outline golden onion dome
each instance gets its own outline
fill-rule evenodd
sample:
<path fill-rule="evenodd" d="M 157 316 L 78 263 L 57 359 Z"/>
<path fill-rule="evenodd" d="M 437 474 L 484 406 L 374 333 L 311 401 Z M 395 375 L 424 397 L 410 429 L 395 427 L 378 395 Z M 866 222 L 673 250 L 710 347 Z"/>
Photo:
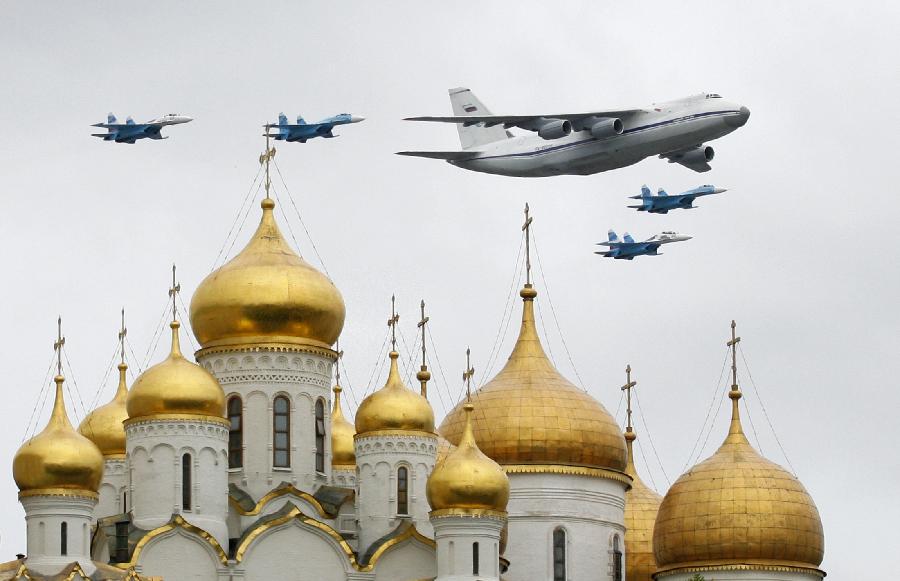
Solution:
<path fill-rule="evenodd" d="M 111 401 L 88 414 L 81 423 L 78 431 L 93 442 L 106 458 L 124 457 L 126 453 L 126 440 L 123 423 L 128 417 L 126 406 L 128 391 L 126 383 L 126 374 L 127 366 L 123 361 L 118 365 L 119 375 L 119 381 L 116 393 Z"/>
<path fill-rule="evenodd" d="M 355 469 L 356 463 L 354 441 L 355 428 L 343 415 L 340 396 L 342 389 L 338 384 L 333 387 L 334 401 L 331 420 L 332 464 L 333 468 Z"/>
<path fill-rule="evenodd" d="M 225 395 L 217 380 L 206 370 L 184 358 L 180 350 L 179 339 L 179 321 L 172 321 L 170 325 L 172 332 L 171 352 L 166 359 L 143 372 L 135 381 L 128 395 L 126 405 L 129 419 L 148 417 L 171 415 L 195 415 L 225 418 Z"/>
<path fill-rule="evenodd" d="M 403 382 L 399 373 L 397 361 L 399 354 L 392 350 L 389 354 L 390 360 L 390 368 L 388 377 L 385 385 L 365 398 L 358 409 L 355 418 L 355 426 L 357 435 L 380 431 L 414 431 L 431 433 L 435 431 L 433 409 L 426 398 L 410 389 Z"/>
<path fill-rule="evenodd" d="M 54 380 L 56 384 L 55 402 L 49 421 L 44 430 L 21 446 L 13 459 L 13 476 L 22 496 L 62 489 L 94 495 L 99 489 L 104 469 L 103 455 L 94 443 L 74 430 L 68 418 L 63 397 L 63 375 L 57 375 Z"/>
<path fill-rule="evenodd" d="M 520 293 L 524 301 L 521 329 L 515 346 L 504 368 L 473 395 L 479 409 L 473 421 L 474 434 L 482 451 L 503 466 L 518 465 L 571 466 L 606 469 L 622 472 L 626 465 L 626 448 L 622 434 L 614 419 L 599 402 L 564 378 L 555 368 L 545 354 L 536 330 L 533 302 L 538 293 L 528 283 Z M 458 406 L 445 417 L 439 432 L 453 444 L 461 440 L 465 424 L 465 415 L 462 406 Z"/>
<path fill-rule="evenodd" d="M 824 556 L 824 533 L 817 507 L 799 480 L 784 468 L 762 457 L 750 444 L 742 430 L 738 405 L 742 393 L 734 386 L 729 394 L 732 401 L 732 418 L 728 435 L 719 449 L 710 457 L 692 468 L 675 482 L 663 499 L 654 527 L 653 544 L 659 572 L 689 568 L 740 565 L 817 570 Z"/>
<path fill-rule="evenodd" d="M 630 429 L 625 432 L 625 438 L 627 445 L 628 460 L 625 471 L 633 480 L 631 489 L 625 493 L 625 521 L 626 532 L 625 536 L 626 578 L 630 581 L 652 581 L 652 575 L 657 568 L 652 545 L 654 523 L 663 498 L 644 483 L 637 473 L 633 459 L 633 443 L 636 438 L 635 432 Z"/>
<path fill-rule="evenodd" d="M 203 348 L 227 345 L 268 343 L 306 345 L 328 348 L 337 340 L 344 323 L 345 307 L 341 294 L 330 280 L 300 257 L 283 238 L 273 214 L 275 202 L 267 197 L 262 203 L 262 215 L 259 227 L 245 248 L 230 261 L 204 279 L 196 290 L 191 301 L 190 318 L 194 334 Z"/>
<path fill-rule="evenodd" d="M 427 481 L 426 494 L 432 511 L 438 511 L 460 509 L 468 511 L 485 511 L 506 512 L 510 489 L 508 477 L 500 466 L 479 450 L 473 433 L 471 417 L 474 406 L 468 402 L 463 405 L 465 420 L 463 434 L 458 445 L 432 472 Z"/>

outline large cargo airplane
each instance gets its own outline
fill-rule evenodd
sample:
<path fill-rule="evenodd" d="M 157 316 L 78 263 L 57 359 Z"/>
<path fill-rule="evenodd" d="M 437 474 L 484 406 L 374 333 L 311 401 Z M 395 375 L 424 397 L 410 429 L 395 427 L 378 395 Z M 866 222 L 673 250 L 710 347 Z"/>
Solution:
<path fill-rule="evenodd" d="M 468 88 L 456 88 L 449 91 L 454 115 L 445 117 L 411 117 L 406 120 L 456 123 L 462 147 L 462 151 L 404 151 L 397 154 L 445 160 L 452 165 L 473 171 L 519 177 L 541 177 L 559 175 L 589 175 L 631 165 L 654 155 L 698 172 L 707 172 L 715 151 L 705 143 L 728 134 L 745 124 L 750 116 L 749 108 L 726 100 L 716 93 L 700 94 L 639 109 L 618 109 L 569 114 L 525 115 L 492 115 Z M 514 126 L 534 133 L 516 136 L 508 131 Z"/>

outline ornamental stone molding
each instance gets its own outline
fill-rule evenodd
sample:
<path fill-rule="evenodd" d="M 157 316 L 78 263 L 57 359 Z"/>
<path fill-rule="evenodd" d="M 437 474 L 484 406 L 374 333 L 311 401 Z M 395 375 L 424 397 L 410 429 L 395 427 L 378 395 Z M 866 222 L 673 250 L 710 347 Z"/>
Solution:
<path fill-rule="evenodd" d="M 198 353 L 198 360 L 205 369 L 214 375 L 221 384 L 249 383 L 253 382 L 272 383 L 305 383 L 325 387 L 331 386 L 333 362 L 329 357 L 316 353 L 278 353 L 260 349 L 252 351 L 218 351 L 211 353 Z"/>

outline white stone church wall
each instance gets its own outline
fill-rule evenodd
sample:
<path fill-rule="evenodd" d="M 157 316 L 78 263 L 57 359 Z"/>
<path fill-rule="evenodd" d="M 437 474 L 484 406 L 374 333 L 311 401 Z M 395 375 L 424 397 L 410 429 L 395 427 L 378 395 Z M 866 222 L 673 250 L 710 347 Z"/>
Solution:
<path fill-rule="evenodd" d="M 87 574 L 92 574 L 94 570 L 90 550 L 92 519 L 97 500 L 78 496 L 37 495 L 39 496 L 25 496 L 20 499 L 26 514 L 26 542 L 29 568 L 42 574 L 49 575 L 58 573 L 64 566 L 74 561 L 79 561 Z M 66 523 L 66 555 L 61 555 L 62 523 Z"/>
<path fill-rule="evenodd" d="M 95 519 L 121 514 L 127 512 L 127 497 L 130 496 L 128 484 L 128 470 L 126 458 L 107 458 L 104 462 L 104 472 L 101 486 L 99 492 L 99 500 L 94 513 Z"/>

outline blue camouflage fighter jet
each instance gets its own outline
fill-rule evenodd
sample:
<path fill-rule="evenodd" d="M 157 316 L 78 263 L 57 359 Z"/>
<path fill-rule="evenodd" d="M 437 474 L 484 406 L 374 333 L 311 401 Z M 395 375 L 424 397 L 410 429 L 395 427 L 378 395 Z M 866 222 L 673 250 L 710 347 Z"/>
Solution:
<path fill-rule="evenodd" d="M 364 118 L 345 113 L 324 119 L 316 123 L 307 123 L 302 116 L 298 116 L 295 124 L 290 124 L 285 114 L 281 112 L 278 117 L 278 123 L 265 125 L 268 137 L 281 141 L 305 143 L 309 139 L 320 137 L 331 138 L 336 137 L 332 132 L 335 126 L 339 125 L 362 122 Z M 278 133 L 268 133 L 272 129 L 276 129 Z"/>
<path fill-rule="evenodd" d="M 667 214 L 669 210 L 680 209 L 694 209 L 693 202 L 698 197 L 726 192 L 728 190 L 717 188 L 712 185 L 703 185 L 676 195 L 668 195 L 664 189 L 659 188 L 658 193 L 655 197 L 646 185 L 642 185 L 642 194 L 630 197 L 630 199 L 639 199 L 643 203 L 639 205 L 631 205 L 627 207 L 651 213 Z"/>
<path fill-rule="evenodd" d="M 596 244 L 609 247 L 608 251 L 599 251 L 594 253 L 602 256 L 617 259 L 631 260 L 635 257 L 645 255 L 656 256 L 662 254 L 657 251 L 662 244 L 691 240 L 690 236 L 680 235 L 672 231 L 665 231 L 639 242 L 634 240 L 627 231 L 621 241 L 615 231 L 609 230 L 608 235 L 609 241 Z"/>
<path fill-rule="evenodd" d="M 114 141 L 118 143 L 134 144 L 139 139 L 148 138 L 156 140 L 167 139 L 159 134 L 164 126 L 182 124 L 190 122 L 194 119 L 190 117 L 172 113 L 144 123 L 136 123 L 129 115 L 124 124 L 118 123 L 114 114 L 108 113 L 107 123 L 101 123 L 93 124 L 92 127 L 107 128 L 108 133 L 95 133 L 91 135 L 101 138 L 105 141 Z"/>

